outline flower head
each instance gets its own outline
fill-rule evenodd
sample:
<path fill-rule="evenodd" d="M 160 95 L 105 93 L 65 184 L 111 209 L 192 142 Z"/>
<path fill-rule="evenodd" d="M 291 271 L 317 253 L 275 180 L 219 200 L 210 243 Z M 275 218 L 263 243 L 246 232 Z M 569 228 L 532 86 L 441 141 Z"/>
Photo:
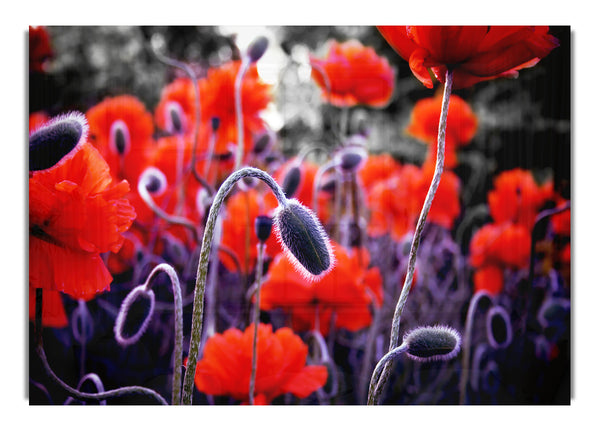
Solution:
<path fill-rule="evenodd" d="M 90 140 L 99 151 L 110 167 L 110 171 L 116 180 L 126 179 L 132 184 L 137 184 L 137 179 L 148 163 L 148 154 L 153 145 L 153 138 L 154 126 L 151 115 L 136 97 L 129 95 L 122 95 L 107 98 L 88 110 L 86 114 L 90 127 Z"/>
<path fill-rule="evenodd" d="M 96 149 L 86 141 L 83 131 L 77 145 L 54 166 L 30 173 L 29 182 L 29 282 L 32 287 L 62 291 L 77 299 L 88 299 L 107 289 L 112 279 L 99 253 L 110 251 L 117 252 L 123 243 L 122 233 L 129 228 L 135 216 L 134 210 L 124 197 L 130 189 L 126 181 L 114 183 L 106 163 Z M 48 127 L 55 127 L 52 121 Z M 85 130 L 84 123 L 80 130 Z M 73 118 L 81 120 L 82 116 Z"/>
<path fill-rule="evenodd" d="M 440 360 L 448 360 L 456 356 L 460 349 L 461 338 L 459 334 L 455 329 L 446 326 L 438 325 L 427 327 L 420 327 L 410 330 L 404 337 L 403 342 L 407 347 L 407 356 L 416 361 L 425 362 Z"/>
<path fill-rule="evenodd" d="M 365 328 L 371 323 L 372 319 L 370 308 L 372 304 L 380 306 L 383 298 L 381 275 L 378 268 L 369 268 L 369 253 L 365 248 L 348 251 L 337 244 L 334 248 L 336 266 L 319 280 L 312 282 L 294 271 L 293 265 L 282 255 L 278 255 L 271 264 L 261 289 L 260 309 L 267 310 L 281 308 L 290 313 L 293 328 L 298 331 L 315 330 L 317 317 L 319 330 L 325 335 L 329 332 L 331 320 L 335 311 L 335 327 L 355 331 Z"/>
<path fill-rule="evenodd" d="M 364 46 L 355 39 L 341 43 L 331 41 L 326 59 L 319 59 L 311 56 L 310 61 L 312 68 L 312 76 L 323 92 L 323 97 L 335 106 L 346 106 L 365 105 L 375 107 L 382 107 L 388 104 L 392 96 L 394 89 L 395 75 L 394 71 L 386 59 L 377 55 L 373 48 Z"/>
<path fill-rule="evenodd" d="M 154 120 L 158 128 L 173 134 L 184 133 L 191 133 L 194 125 L 196 108 L 194 94 L 193 83 L 190 79 L 182 78 L 178 78 L 164 87 L 162 90 L 160 99 L 154 111 Z"/>
<path fill-rule="evenodd" d="M 430 72 L 441 82 L 445 82 L 446 70 L 453 70 L 453 87 L 457 89 L 471 86 L 479 82 L 506 76 L 512 77 L 517 75 L 520 69 L 533 66 L 560 44 L 558 40 L 548 33 L 548 26 L 378 26 L 382 35 L 401 57 L 408 61 L 413 74 L 428 88 L 433 88 L 433 81 Z"/>
<path fill-rule="evenodd" d="M 327 367 L 320 365 L 305 365 L 308 352 L 308 348 L 290 328 L 282 328 L 273 332 L 271 325 L 259 324 L 257 339 L 257 364 L 255 386 L 256 399 L 268 404 L 279 395 L 290 393 L 300 398 L 305 398 L 325 384 L 327 379 Z M 220 334 L 216 334 L 207 340 L 202 359 L 198 362 L 195 375 L 195 383 L 198 390 L 211 395 L 228 395 L 240 401 L 248 401 L 252 359 L 252 346 L 254 334 L 254 323 L 243 332 L 236 328 L 231 328 Z"/>

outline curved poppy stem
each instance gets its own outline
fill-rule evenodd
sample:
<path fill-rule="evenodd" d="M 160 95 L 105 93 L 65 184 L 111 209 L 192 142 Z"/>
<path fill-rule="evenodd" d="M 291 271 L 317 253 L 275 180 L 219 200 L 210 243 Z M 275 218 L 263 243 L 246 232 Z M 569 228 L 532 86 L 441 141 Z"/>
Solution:
<path fill-rule="evenodd" d="M 133 386 L 123 387 L 111 390 L 94 393 L 88 393 L 82 392 L 72 387 L 59 378 L 51 368 L 47 359 L 43 345 L 42 328 L 42 312 L 43 288 L 36 288 L 35 323 L 36 351 L 41 360 L 46 373 L 60 386 L 76 398 L 81 399 L 103 400 L 108 398 L 124 396 L 135 394 L 140 394 L 149 396 L 153 398 L 161 404 L 168 405 L 167 401 L 158 393 L 148 388 L 139 386 Z"/>
<path fill-rule="evenodd" d="M 415 272 L 417 253 L 427 217 L 440 182 L 444 167 L 445 141 L 446 127 L 448 111 L 452 86 L 452 80 L 453 76 L 452 71 L 448 69 L 446 76 L 440 117 L 438 130 L 437 153 L 435 168 L 432 180 L 428 191 L 417 223 L 410 250 L 407 272 L 398 302 L 396 306 L 393 318 L 391 331 L 389 352 L 398 346 L 400 335 L 400 326 L 401 314 L 406 303 Z M 383 369 L 376 385 L 370 385 L 368 400 L 369 405 L 377 404 L 384 386 L 391 372 L 391 363 L 389 360 L 385 365 Z"/>
<path fill-rule="evenodd" d="M 254 328 L 252 352 L 252 364 L 249 388 L 249 404 L 254 405 L 254 394 L 258 354 L 257 350 L 258 340 L 258 330 L 260 314 L 260 297 L 262 273 L 264 257 L 265 243 L 261 240 L 257 246 L 258 249 L 256 275 L 256 288 L 253 320 Z"/>
<path fill-rule="evenodd" d="M 247 167 L 232 173 L 222 184 L 216 194 L 210 209 L 204 232 L 197 270 L 192 317 L 191 337 L 188 361 L 184 377 L 182 401 L 183 405 L 192 405 L 193 386 L 202 331 L 204 299 L 209 258 L 217 217 L 227 195 L 239 180 L 245 177 L 255 177 L 266 183 L 274 193 L 280 205 L 287 205 L 287 199 L 282 189 L 269 174 L 259 169 Z"/>
<path fill-rule="evenodd" d="M 474 294 L 471 298 L 469 305 L 465 327 L 465 335 L 463 341 L 462 371 L 459 384 L 459 402 L 462 406 L 466 401 L 466 390 L 467 382 L 469 377 L 470 357 L 471 342 L 472 336 L 472 331 L 474 316 L 479 300 L 483 297 L 487 297 L 489 300 L 489 296 L 485 291 L 481 291 Z"/>
<path fill-rule="evenodd" d="M 381 358 L 377 364 L 372 374 L 371 380 L 369 386 L 369 394 L 374 393 L 379 386 L 381 386 L 380 379 L 381 381 L 381 374 L 385 371 L 385 367 L 392 362 L 390 361 L 407 350 L 408 346 L 405 344 L 403 344 L 398 347 L 392 349 Z"/>

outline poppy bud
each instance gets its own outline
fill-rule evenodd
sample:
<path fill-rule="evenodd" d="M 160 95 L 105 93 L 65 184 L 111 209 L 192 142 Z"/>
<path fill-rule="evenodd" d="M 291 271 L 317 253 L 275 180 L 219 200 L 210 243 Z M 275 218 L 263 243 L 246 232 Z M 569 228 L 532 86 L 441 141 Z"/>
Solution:
<path fill-rule="evenodd" d="M 73 150 L 78 143 L 86 140 L 88 128 L 86 118 L 82 113 L 73 112 L 53 119 L 36 130 L 29 137 L 29 171 L 35 171 L 47 169 L 58 163 L 62 158 Z"/>
<path fill-rule="evenodd" d="M 366 160 L 367 156 L 367 153 L 363 145 L 353 144 L 352 145 L 344 147 L 336 154 L 335 159 L 336 167 L 344 173 L 353 173 L 358 171 L 362 166 Z"/>
<path fill-rule="evenodd" d="M 159 195 L 166 189 L 167 185 L 167 180 L 163 172 L 158 169 L 154 167 L 149 167 L 140 175 L 139 179 L 139 183 L 145 186 L 146 189 L 149 193 Z"/>
<path fill-rule="evenodd" d="M 182 108 L 180 104 L 176 102 L 169 102 L 167 109 L 167 119 L 166 123 L 167 127 L 167 131 L 174 134 L 182 134 L 184 130 L 183 121 L 184 117 Z"/>
<path fill-rule="evenodd" d="M 272 141 L 271 136 L 268 132 L 266 132 L 262 134 L 255 140 L 254 145 L 253 152 L 257 155 L 264 154 L 268 148 L 269 148 Z"/>
<path fill-rule="evenodd" d="M 117 120 L 112 123 L 110 130 L 109 139 L 109 147 L 113 153 L 121 155 L 125 155 L 129 152 L 130 144 L 130 139 L 129 130 L 126 124 L 121 120 Z"/>
<path fill-rule="evenodd" d="M 291 198 L 297 190 L 300 183 L 301 177 L 301 171 L 299 165 L 295 165 L 288 169 L 288 170 L 282 184 L 282 188 L 287 198 Z"/>
<path fill-rule="evenodd" d="M 460 348 L 461 339 L 459 334 L 455 329 L 445 326 L 437 325 L 430 327 L 420 327 L 412 330 L 405 335 L 403 342 L 407 349 L 406 353 L 411 359 L 422 362 L 445 360 L 451 359 L 457 355 Z"/>
<path fill-rule="evenodd" d="M 258 215 L 255 220 L 255 231 L 258 238 L 262 243 L 266 242 L 270 235 L 272 230 L 273 222 L 272 217 L 264 215 Z"/>
<path fill-rule="evenodd" d="M 211 118 L 211 127 L 214 133 L 215 132 L 216 132 L 220 126 L 220 118 L 215 116 Z"/>
<path fill-rule="evenodd" d="M 268 46 L 269 41 L 266 37 L 260 36 L 253 41 L 248 47 L 247 54 L 251 62 L 255 62 L 259 60 L 264 54 Z"/>
<path fill-rule="evenodd" d="M 512 340 L 512 327 L 510 317 L 504 308 L 498 306 L 494 306 L 488 310 L 486 321 L 486 333 L 489 344 L 495 349 L 508 347 Z"/>
<path fill-rule="evenodd" d="M 125 298 L 122 303 L 117 316 L 114 329 L 115 338 L 120 345 L 124 347 L 136 343 L 141 337 L 147 328 L 154 309 L 155 301 L 154 291 L 146 289 L 146 285 L 140 285 L 131 291 Z M 125 325 L 132 306 L 139 297 L 146 298 L 149 302 L 149 306 L 144 319 L 135 332 L 129 336 L 124 334 Z M 136 314 L 136 318 L 139 313 L 130 313 L 132 314 Z"/>
<path fill-rule="evenodd" d="M 291 199 L 276 209 L 274 214 L 275 230 L 278 239 L 289 258 L 299 272 L 309 279 L 319 278 L 327 273 L 333 266 L 334 258 L 329 240 L 321 224 L 315 214 L 309 209 L 301 204 L 295 199 Z"/>

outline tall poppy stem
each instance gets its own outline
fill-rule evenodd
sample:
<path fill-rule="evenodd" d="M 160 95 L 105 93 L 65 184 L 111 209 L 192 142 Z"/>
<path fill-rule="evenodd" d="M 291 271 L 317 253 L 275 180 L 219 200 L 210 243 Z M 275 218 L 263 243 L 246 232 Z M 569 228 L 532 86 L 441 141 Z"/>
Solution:
<path fill-rule="evenodd" d="M 255 177 L 266 183 L 274 193 L 279 203 L 285 205 L 287 200 L 282 189 L 269 174 L 259 169 L 247 167 L 232 173 L 222 184 L 216 194 L 210 209 L 204 232 L 197 271 L 192 316 L 191 336 L 188 360 L 183 385 L 182 404 L 191 406 L 193 393 L 193 386 L 198 357 L 202 331 L 204 302 L 208 265 L 217 217 L 227 195 L 239 180 L 245 177 Z"/>
<path fill-rule="evenodd" d="M 436 192 L 440 182 L 444 167 L 445 141 L 446 127 L 448 111 L 452 86 L 452 80 L 453 76 L 452 71 L 448 69 L 446 76 L 441 111 L 438 130 L 437 150 L 437 154 L 434 174 L 417 223 L 411 246 L 407 271 L 402 290 L 394 312 L 391 331 L 389 351 L 393 351 L 399 345 L 401 313 L 407 300 L 415 271 L 417 254 L 421 238 L 425 225 L 426 219 L 430 209 Z M 369 389 L 368 402 L 369 405 L 374 405 L 378 402 L 386 382 L 391 372 L 391 365 L 392 361 L 387 361 L 376 384 L 373 381 Z"/>
<path fill-rule="evenodd" d="M 256 293 L 255 302 L 253 310 L 253 320 L 254 328 L 252 354 L 252 364 L 249 388 L 249 404 L 254 405 L 254 395 L 257 365 L 257 358 L 258 354 L 257 350 L 258 340 L 258 331 L 260 312 L 260 296 L 264 255 L 265 243 L 261 241 L 257 244 L 258 250 L 256 274 Z"/>

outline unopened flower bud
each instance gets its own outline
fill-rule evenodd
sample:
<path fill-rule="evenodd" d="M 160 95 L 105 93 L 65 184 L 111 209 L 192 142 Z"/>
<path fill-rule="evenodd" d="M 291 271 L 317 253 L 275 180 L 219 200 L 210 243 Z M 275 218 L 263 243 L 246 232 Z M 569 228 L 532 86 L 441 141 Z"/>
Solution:
<path fill-rule="evenodd" d="M 121 120 L 116 120 L 111 126 L 109 136 L 109 146 L 110 150 L 114 153 L 122 156 L 128 153 L 130 148 L 130 137 L 129 130 L 125 122 Z"/>
<path fill-rule="evenodd" d="M 213 131 L 214 132 L 215 132 L 219 129 L 220 125 L 220 118 L 215 116 L 211 118 L 211 127 Z"/>
<path fill-rule="evenodd" d="M 486 321 L 486 333 L 489 344 L 495 349 L 508 347 L 512 340 L 512 327 L 510 317 L 505 309 L 499 306 L 494 306 L 488 310 Z"/>
<path fill-rule="evenodd" d="M 259 36 L 249 45 L 247 50 L 247 54 L 251 62 L 255 62 L 259 60 L 264 54 L 268 46 L 269 42 L 267 38 L 263 36 Z"/>
<path fill-rule="evenodd" d="M 258 215 L 255 220 L 255 231 L 258 238 L 262 243 L 266 242 L 270 235 L 272 230 L 273 222 L 272 217 L 264 215 Z"/>
<path fill-rule="evenodd" d="M 448 360 L 456 356 L 459 352 L 461 339 L 459 333 L 454 329 L 446 326 L 438 325 L 433 326 L 421 327 L 412 330 L 407 333 L 403 339 L 403 343 L 407 348 L 406 352 L 407 356 L 414 360 L 422 362 Z"/>
<path fill-rule="evenodd" d="M 292 198 L 296 192 L 300 183 L 301 177 L 301 171 L 299 165 L 294 165 L 289 168 L 283 180 L 282 188 L 287 198 Z"/>
<path fill-rule="evenodd" d="M 268 132 L 264 132 L 255 140 L 253 150 L 254 154 L 259 155 L 264 154 L 270 147 L 273 140 L 271 134 Z"/>
<path fill-rule="evenodd" d="M 176 102 L 172 101 L 168 103 L 166 111 L 167 111 L 166 124 L 167 132 L 178 135 L 184 133 L 184 119 L 183 110 L 180 104 Z"/>
<path fill-rule="evenodd" d="M 289 199 L 285 205 L 281 205 L 276 209 L 274 214 L 275 230 L 279 241 L 282 245 L 288 257 L 299 272 L 309 279 L 319 278 L 324 275 L 333 267 L 334 257 L 328 237 L 315 214 L 309 209 L 301 204 L 295 199 Z"/>
<path fill-rule="evenodd" d="M 34 171 L 47 169 L 57 164 L 60 160 L 74 149 L 78 143 L 85 141 L 87 137 L 88 126 L 84 115 L 77 112 L 73 112 L 62 116 L 58 116 L 31 133 L 29 137 L 29 170 Z"/>
<path fill-rule="evenodd" d="M 335 155 L 335 163 L 337 168 L 343 173 L 353 173 L 358 171 L 366 161 L 367 157 L 367 151 L 362 145 L 351 145 L 350 146 L 344 147 Z"/>

